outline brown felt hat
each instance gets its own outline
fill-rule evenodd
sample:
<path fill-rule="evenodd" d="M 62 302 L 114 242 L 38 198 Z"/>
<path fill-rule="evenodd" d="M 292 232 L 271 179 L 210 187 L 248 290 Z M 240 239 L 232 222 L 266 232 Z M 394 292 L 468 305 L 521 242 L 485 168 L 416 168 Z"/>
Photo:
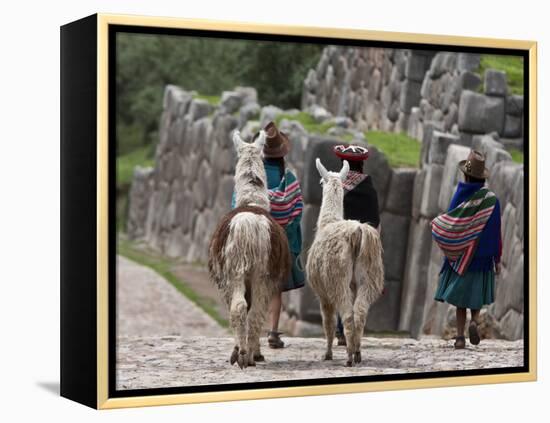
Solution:
<path fill-rule="evenodd" d="M 480 152 L 476 150 L 471 150 L 467 159 L 459 162 L 458 166 L 461 171 L 465 174 L 479 179 L 487 179 L 489 174 L 488 170 L 485 166 L 485 156 Z"/>
<path fill-rule="evenodd" d="M 270 121 L 264 128 L 265 133 L 266 131 L 266 141 L 263 149 L 264 157 L 269 158 L 280 158 L 285 156 L 290 150 L 290 143 L 288 138 L 286 134 L 278 129 L 274 122 Z"/>

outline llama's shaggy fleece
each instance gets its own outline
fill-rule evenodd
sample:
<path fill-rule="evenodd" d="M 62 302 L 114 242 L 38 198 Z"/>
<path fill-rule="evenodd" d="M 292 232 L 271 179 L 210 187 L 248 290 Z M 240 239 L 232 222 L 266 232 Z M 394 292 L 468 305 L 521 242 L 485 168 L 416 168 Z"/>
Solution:
<path fill-rule="evenodd" d="M 290 272 L 291 258 L 287 238 L 283 229 L 270 215 L 269 210 L 270 204 L 268 195 L 265 170 L 262 159 L 262 152 L 266 134 L 262 131 L 256 141 L 250 144 L 243 142 L 238 132 L 234 134 L 233 139 L 238 155 L 235 179 L 236 208 L 222 217 L 210 241 L 208 266 L 211 279 L 219 289 L 230 311 L 230 325 L 235 334 L 236 342 L 230 357 L 230 364 L 237 362 L 240 368 L 255 365 L 255 361 L 263 360 L 260 349 L 259 338 L 265 319 L 270 300 L 282 287 Z"/>
<path fill-rule="evenodd" d="M 345 160 L 342 170 L 338 173 L 327 171 L 317 158 L 317 167 L 322 178 L 323 188 L 323 198 L 315 238 L 310 248 L 306 266 L 308 281 L 319 298 L 324 329 L 327 341 L 326 360 L 332 360 L 332 347 L 335 329 L 335 313 L 338 312 L 342 317 L 347 345 L 348 359 L 346 365 L 350 366 L 361 361 L 361 340 L 369 307 L 382 293 L 384 281 L 384 272 L 382 260 L 382 247 L 378 231 L 367 224 L 362 224 L 357 221 L 343 219 L 343 184 L 350 166 Z"/>

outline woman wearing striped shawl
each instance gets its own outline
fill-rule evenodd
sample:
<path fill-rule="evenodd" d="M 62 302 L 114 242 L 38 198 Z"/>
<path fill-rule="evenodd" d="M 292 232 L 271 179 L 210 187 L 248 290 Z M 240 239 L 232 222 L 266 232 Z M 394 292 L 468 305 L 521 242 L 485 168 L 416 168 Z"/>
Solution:
<path fill-rule="evenodd" d="M 264 146 L 264 163 L 267 179 L 267 185 L 271 206 L 270 215 L 285 229 L 292 258 L 292 264 L 290 276 L 282 291 L 274 297 L 270 306 L 271 329 L 268 335 L 268 345 L 272 348 L 284 348 L 284 343 L 280 338 L 281 334 L 278 330 L 280 314 L 282 305 L 282 292 L 303 287 L 305 283 L 305 275 L 298 265 L 298 258 L 302 248 L 301 221 L 303 202 L 300 184 L 295 174 L 286 166 L 284 158 L 290 150 L 290 143 L 288 137 L 283 132 L 279 131 L 274 122 L 269 122 L 264 129 L 266 133 L 266 142 Z M 231 206 L 234 207 L 234 198 Z"/>
<path fill-rule="evenodd" d="M 502 248 L 501 233 L 500 204 L 494 193 L 485 187 L 485 181 L 488 175 L 483 154 L 472 149 L 467 159 L 460 162 L 459 167 L 464 174 L 464 181 L 459 183 L 447 212 L 436 217 L 432 222 L 432 236 L 444 254 L 445 258 L 440 274 L 439 282 L 435 296 L 435 300 L 456 305 L 457 333 L 455 349 L 465 349 L 464 333 L 467 309 L 471 309 L 471 321 L 469 325 L 469 339 L 471 344 L 476 345 L 480 342 L 478 327 L 479 323 L 479 313 L 482 306 L 494 303 L 495 275 L 500 273 L 500 260 Z"/>

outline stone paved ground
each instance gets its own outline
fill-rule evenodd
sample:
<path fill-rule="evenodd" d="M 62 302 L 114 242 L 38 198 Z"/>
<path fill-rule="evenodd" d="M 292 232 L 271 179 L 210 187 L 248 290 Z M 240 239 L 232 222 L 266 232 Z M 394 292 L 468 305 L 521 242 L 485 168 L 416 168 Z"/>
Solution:
<path fill-rule="evenodd" d="M 324 349 L 324 340 L 319 338 L 285 338 L 288 347 L 282 350 L 262 349 L 267 361 L 241 371 L 237 365 L 230 366 L 228 360 L 233 344 L 231 337 L 205 337 L 159 336 L 153 337 L 126 337 L 119 339 L 117 373 L 117 389 L 153 388 L 213 384 L 335 377 L 358 375 L 390 374 L 447 370 L 479 369 L 521 366 L 523 361 L 523 341 L 484 340 L 477 347 L 469 346 L 466 350 L 454 351 L 451 341 L 428 338 L 417 340 L 406 338 L 364 338 L 362 351 L 363 361 L 358 367 L 345 368 L 345 347 L 334 347 L 334 360 L 330 362 L 320 360 Z M 266 345 L 266 340 L 262 338 L 262 345 Z"/>
<path fill-rule="evenodd" d="M 262 349 L 267 361 L 245 371 L 229 364 L 228 360 L 233 344 L 231 336 L 202 310 L 176 290 L 172 285 L 154 271 L 122 257 L 117 258 L 117 389 L 155 388 L 227 383 L 319 378 L 359 375 L 390 374 L 442 370 L 490 368 L 521 366 L 523 359 L 523 341 L 484 340 L 479 346 L 460 351 L 454 351 L 451 341 L 429 338 L 418 340 L 406 338 L 381 338 L 365 337 L 363 345 L 363 362 L 355 368 L 344 368 L 345 348 L 335 346 L 333 362 L 321 361 L 325 342 L 320 338 L 298 338 L 284 337 L 287 348 L 280 350 Z M 266 345 L 266 340 L 262 338 L 262 345 Z"/>
<path fill-rule="evenodd" d="M 121 337 L 181 335 L 186 336 L 227 336 L 227 331 L 195 304 L 182 295 L 176 288 L 153 270 L 119 256 L 117 260 L 117 336 Z"/>

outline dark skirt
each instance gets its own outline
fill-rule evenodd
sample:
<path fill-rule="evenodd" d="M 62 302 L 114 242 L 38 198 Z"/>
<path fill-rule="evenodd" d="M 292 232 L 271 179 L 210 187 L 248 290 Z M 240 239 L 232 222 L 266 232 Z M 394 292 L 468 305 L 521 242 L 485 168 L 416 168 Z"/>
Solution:
<path fill-rule="evenodd" d="M 483 305 L 487 305 L 494 302 L 495 285 L 495 275 L 493 270 L 483 271 L 468 271 L 462 276 L 452 270 L 450 266 L 446 266 L 440 275 L 439 282 L 435 295 L 435 300 L 442 302 L 446 302 L 461 308 L 467 308 L 475 310 L 481 309 Z"/>
<path fill-rule="evenodd" d="M 303 270 L 303 267 L 299 261 L 300 260 L 298 254 L 291 253 L 292 258 L 292 262 L 291 271 L 287 283 L 283 286 L 283 291 L 287 291 L 303 287 L 305 283 L 305 275 Z"/>

